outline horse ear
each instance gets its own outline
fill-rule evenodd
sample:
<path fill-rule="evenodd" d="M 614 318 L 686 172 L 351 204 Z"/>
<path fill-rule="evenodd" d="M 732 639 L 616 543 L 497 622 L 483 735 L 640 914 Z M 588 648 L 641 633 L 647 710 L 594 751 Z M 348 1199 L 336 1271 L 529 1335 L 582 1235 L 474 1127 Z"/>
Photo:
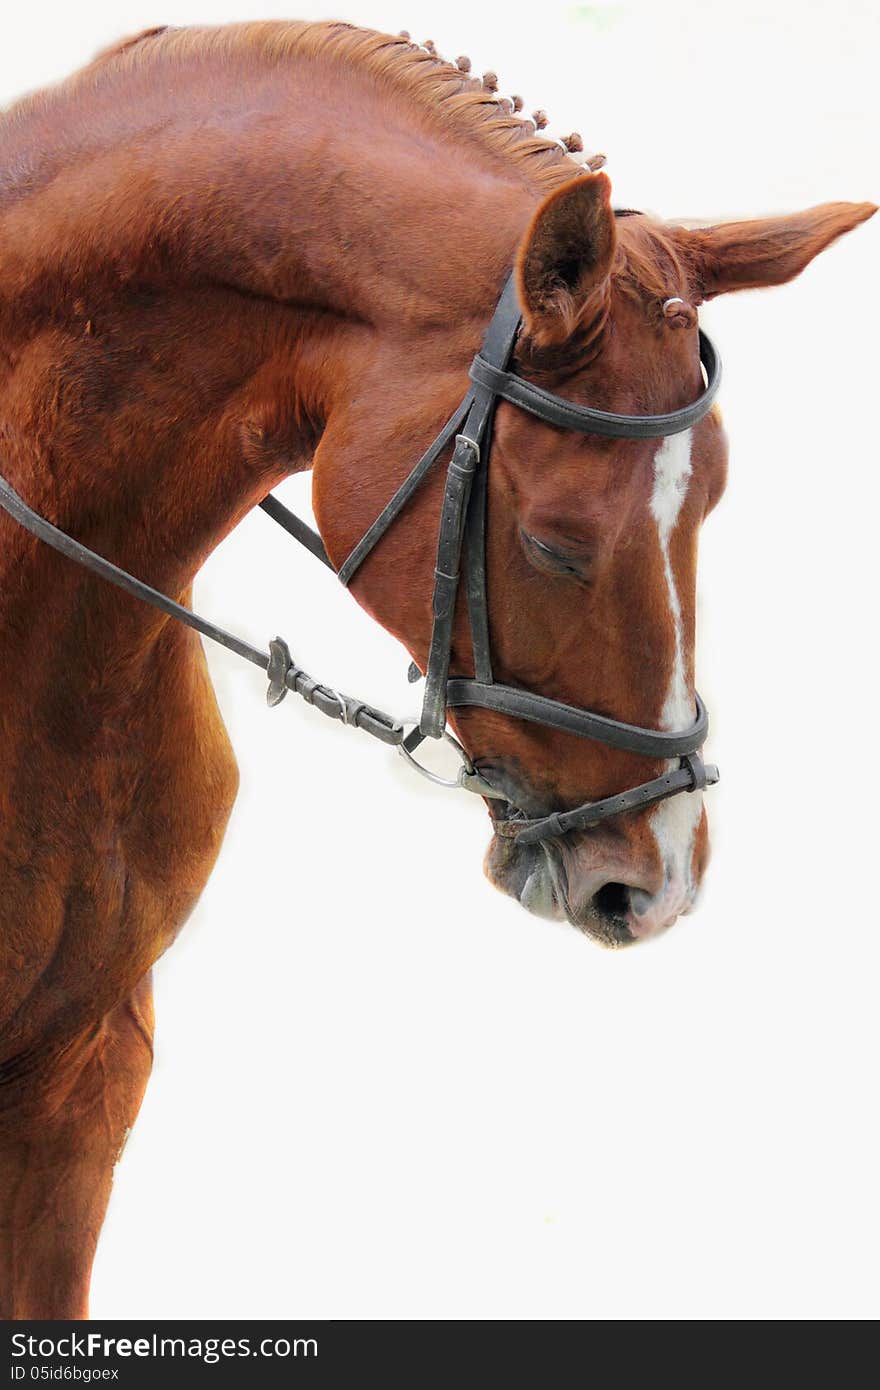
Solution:
<path fill-rule="evenodd" d="M 834 202 L 825 204 L 794 214 L 696 229 L 677 229 L 676 237 L 691 267 L 694 294 L 698 302 L 729 291 L 782 284 L 796 277 L 815 256 L 839 237 L 870 217 L 877 209 L 873 203 Z"/>
<path fill-rule="evenodd" d="M 538 209 L 520 247 L 517 260 L 517 287 L 528 336 L 540 347 L 560 342 L 571 336 L 586 299 L 602 285 L 610 273 L 616 246 L 616 224 L 610 204 L 611 184 L 604 172 L 579 176 L 550 195 Z"/>

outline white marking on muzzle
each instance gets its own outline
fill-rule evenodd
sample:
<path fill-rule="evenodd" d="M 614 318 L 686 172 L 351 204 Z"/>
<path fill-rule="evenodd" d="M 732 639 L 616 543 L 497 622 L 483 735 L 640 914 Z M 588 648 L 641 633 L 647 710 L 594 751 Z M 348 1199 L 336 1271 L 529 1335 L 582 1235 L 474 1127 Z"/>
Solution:
<path fill-rule="evenodd" d="M 686 675 L 682 610 L 670 559 L 670 540 L 685 500 L 692 471 L 691 456 L 692 431 L 688 431 L 665 437 L 654 459 L 654 484 L 649 507 L 657 525 L 674 633 L 673 665 L 660 718 L 660 726 L 665 730 L 684 729 L 694 720 L 694 700 Z M 702 793 L 679 794 L 661 803 L 651 815 L 650 823 L 665 870 L 665 885 L 657 901 L 657 909 L 668 915 L 687 906 L 693 893 L 692 856 L 695 835 L 702 814 Z M 673 759 L 667 765 L 672 770 L 679 760 Z"/>

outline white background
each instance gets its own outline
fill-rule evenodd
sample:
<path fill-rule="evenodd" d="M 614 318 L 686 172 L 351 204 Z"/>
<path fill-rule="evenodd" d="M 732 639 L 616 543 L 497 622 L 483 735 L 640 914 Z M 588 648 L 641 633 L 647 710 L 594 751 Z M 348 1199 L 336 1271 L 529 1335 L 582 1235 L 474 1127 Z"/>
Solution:
<path fill-rule="evenodd" d="M 732 446 L 729 493 L 703 535 L 698 667 L 724 781 L 710 794 L 715 852 L 700 910 L 657 943 L 612 955 L 570 930 L 530 918 L 481 878 L 487 826 L 481 803 L 425 787 L 378 745 L 324 721 L 294 699 L 269 713 L 258 674 L 212 650 L 210 660 L 242 771 L 242 790 L 219 865 L 194 917 L 158 970 L 155 1075 L 119 1171 L 94 1275 L 93 1317 L 861 1318 L 877 1315 L 876 1005 L 878 956 L 877 403 L 878 219 L 825 254 L 791 287 L 719 300 L 702 313 L 725 358 L 723 408 Z M 581 130 L 589 148 L 607 151 L 617 201 L 677 217 L 749 216 L 840 198 L 876 198 L 876 7 L 864 0 L 661 0 L 586 5 L 343 0 L 327 5 L 298 0 L 150 0 L 56 5 L 38 1 L 4 16 L 0 95 L 6 99 L 68 73 L 104 44 L 147 25 L 283 15 L 341 17 L 434 40 L 549 109 L 555 131 Z M 261 644 L 280 630 L 308 670 L 395 709 L 410 710 L 405 657 L 316 564 L 257 513 L 212 558 L 196 588 L 200 609 Z M 304 503 L 308 480 L 293 480 L 281 495 Z"/>

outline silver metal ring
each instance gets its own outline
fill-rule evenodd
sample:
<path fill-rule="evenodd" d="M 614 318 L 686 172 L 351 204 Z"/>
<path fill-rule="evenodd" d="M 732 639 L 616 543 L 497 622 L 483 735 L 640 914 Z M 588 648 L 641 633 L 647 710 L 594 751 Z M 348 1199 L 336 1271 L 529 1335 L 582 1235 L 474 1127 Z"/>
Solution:
<path fill-rule="evenodd" d="M 662 311 L 665 312 L 668 307 L 674 304 L 684 304 L 685 302 L 680 296 L 673 296 L 664 301 L 662 307 Z"/>
<path fill-rule="evenodd" d="M 419 774 L 436 785 L 453 789 L 462 787 L 464 777 L 474 775 L 475 769 L 465 750 L 456 738 L 445 729 L 440 737 L 455 749 L 461 758 L 462 765 L 455 779 L 443 777 L 420 764 L 402 741 L 397 746 L 397 751 Z M 403 729 L 418 728 L 420 722 L 418 718 L 401 719 Z"/>

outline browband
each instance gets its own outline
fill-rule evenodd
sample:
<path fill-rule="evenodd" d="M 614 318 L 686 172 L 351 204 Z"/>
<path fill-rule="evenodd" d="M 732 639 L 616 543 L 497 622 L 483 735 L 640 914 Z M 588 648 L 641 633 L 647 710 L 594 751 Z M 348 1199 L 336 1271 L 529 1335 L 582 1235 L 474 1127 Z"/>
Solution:
<path fill-rule="evenodd" d="M 481 352 L 475 356 L 469 374 L 472 380 L 510 403 L 562 429 L 611 437 L 638 439 L 663 437 L 682 432 L 694 426 L 709 412 L 719 389 L 721 378 L 720 358 L 710 339 L 699 330 L 699 354 L 707 379 L 703 393 L 691 404 L 668 414 L 637 416 L 607 412 L 569 401 L 536 385 L 508 370 L 503 370 L 489 362 Z"/>

